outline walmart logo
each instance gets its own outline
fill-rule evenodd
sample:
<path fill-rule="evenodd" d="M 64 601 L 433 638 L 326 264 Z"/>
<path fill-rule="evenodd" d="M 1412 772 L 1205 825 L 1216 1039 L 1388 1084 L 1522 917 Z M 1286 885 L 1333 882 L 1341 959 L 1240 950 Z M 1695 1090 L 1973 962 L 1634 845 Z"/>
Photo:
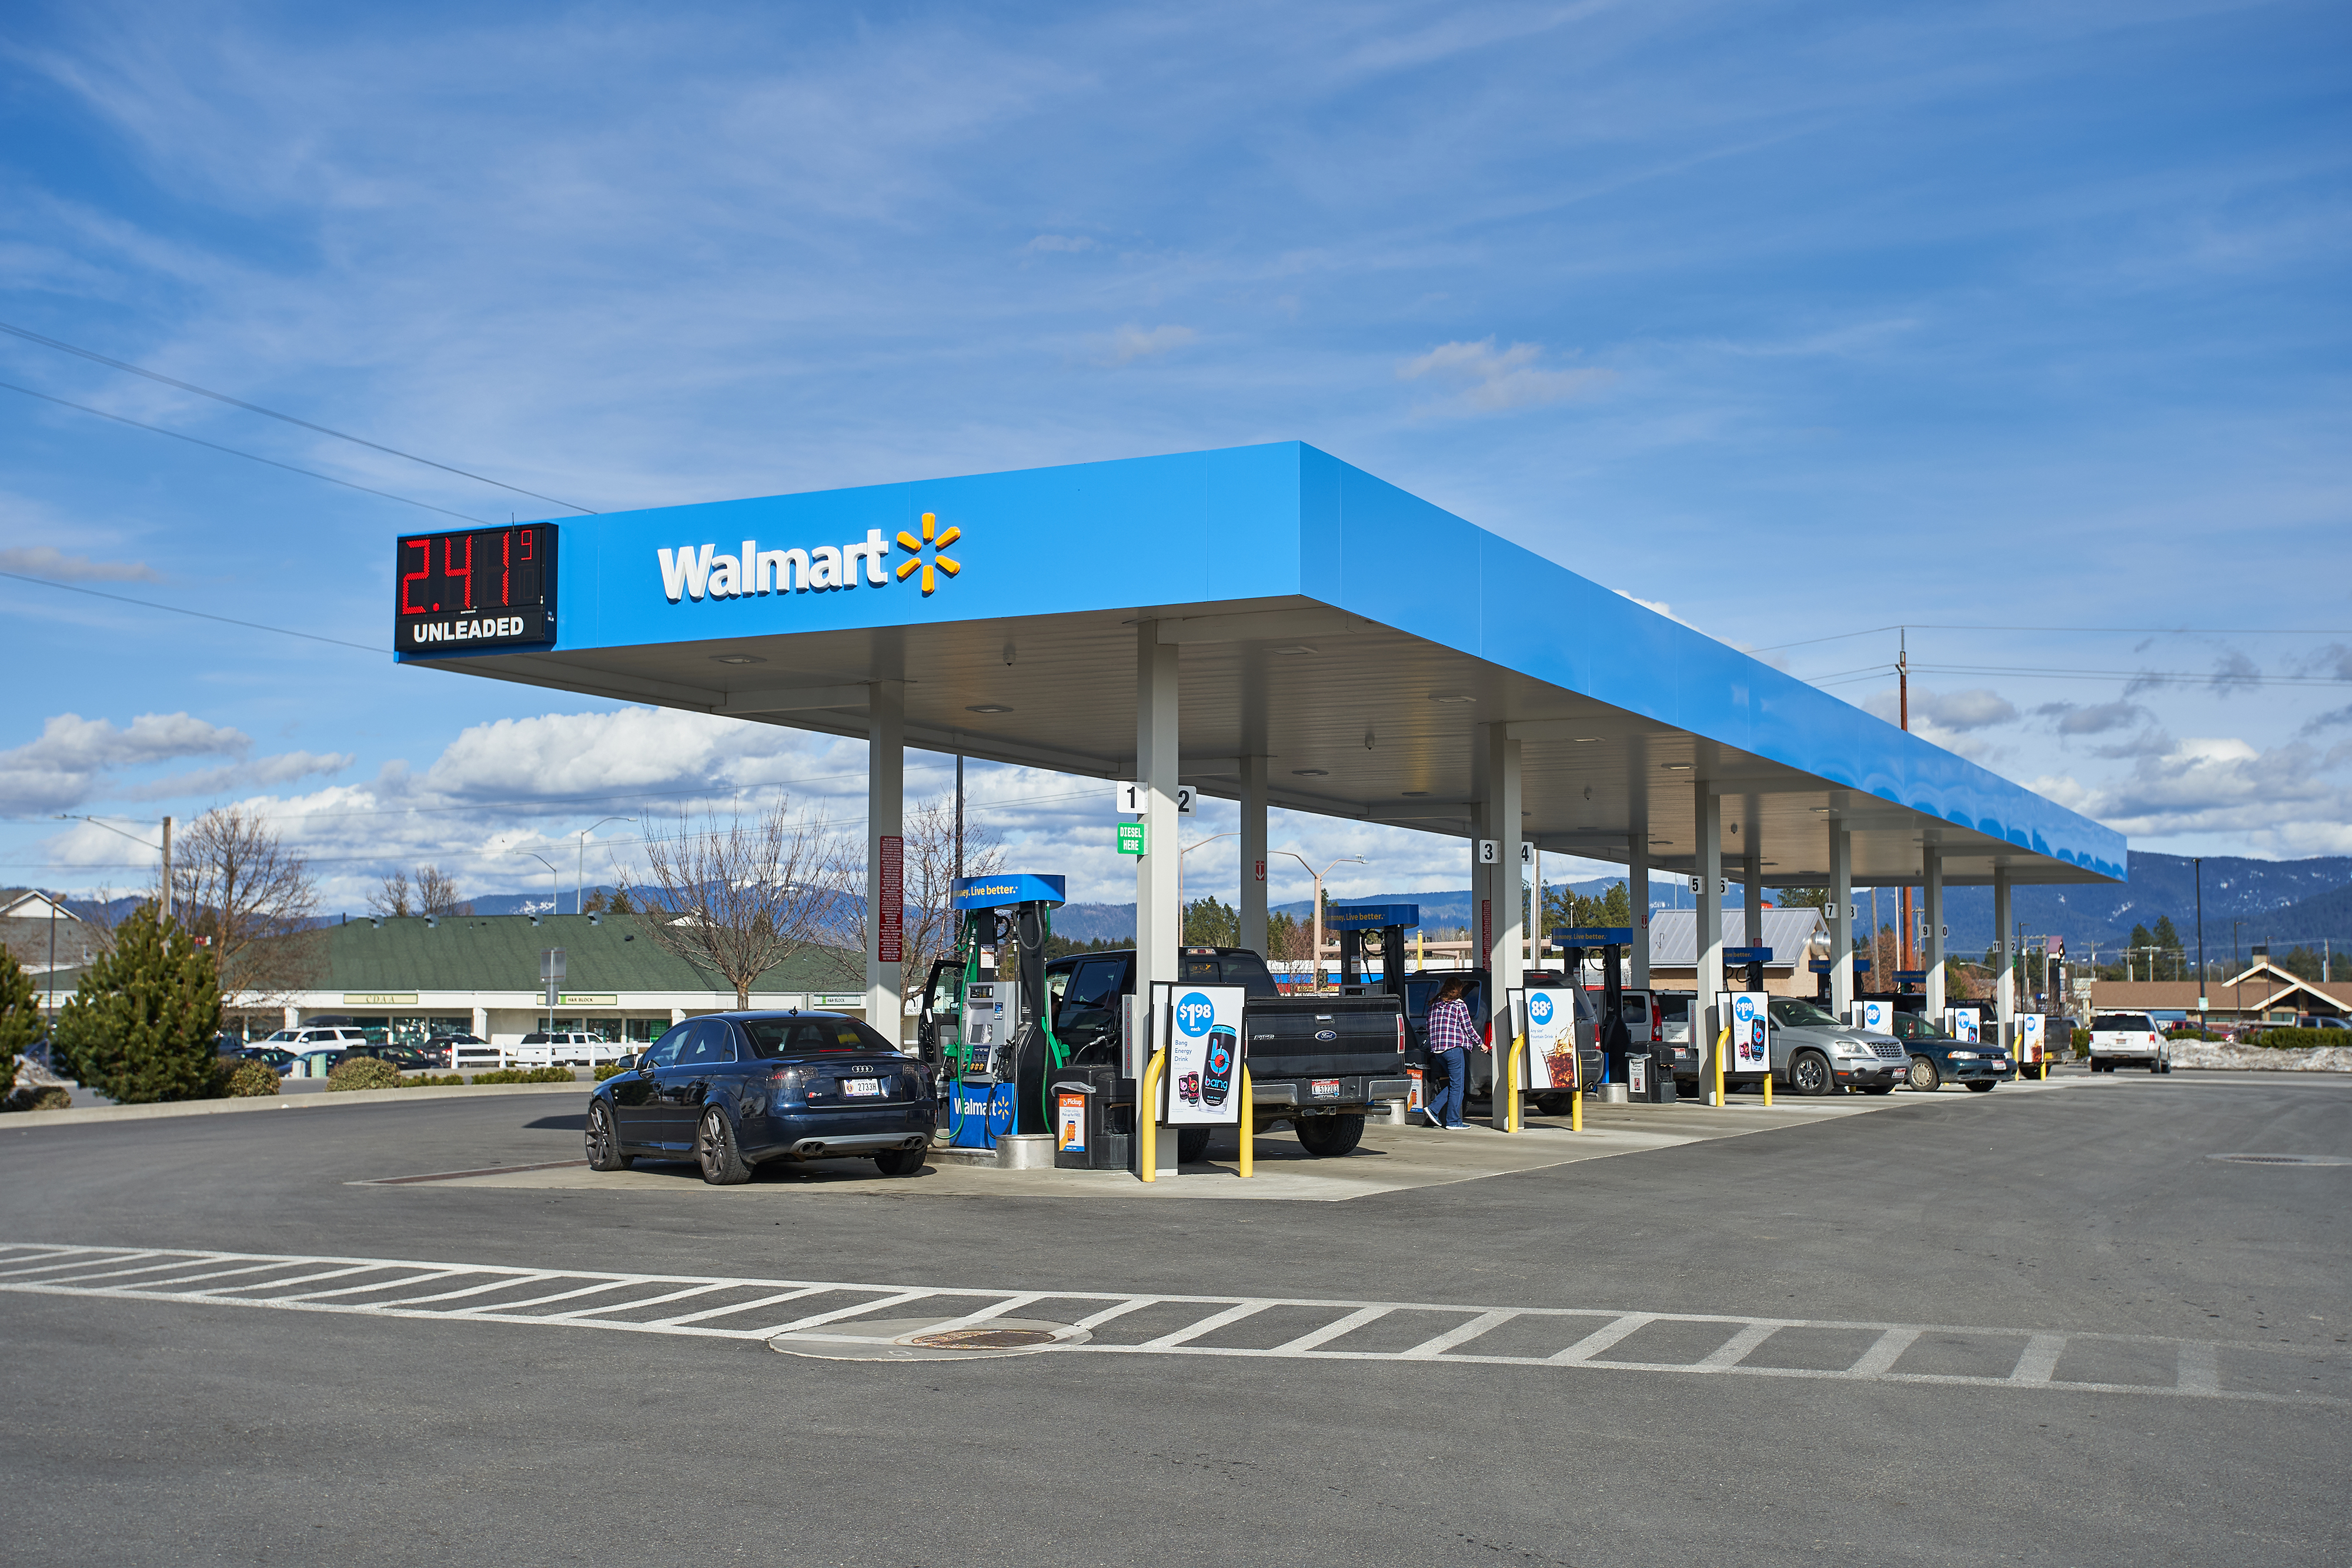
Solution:
<path fill-rule="evenodd" d="M 952 578 L 961 572 L 961 563 L 940 552 L 961 538 L 961 528 L 952 526 L 941 533 L 937 530 L 936 514 L 925 513 L 921 518 L 922 537 L 919 541 L 911 532 L 900 530 L 896 538 L 899 546 L 918 558 L 899 564 L 896 576 L 902 582 L 919 569 L 921 594 L 929 597 L 935 590 L 934 568 Z"/>
<path fill-rule="evenodd" d="M 859 586 L 887 587 L 919 573 L 920 593 L 929 597 L 937 588 L 937 573 L 959 576 L 962 564 L 943 552 L 962 537 L 959 527 L 938 529 L 936 514 L 924 513 L 920 537 L 901 529 L 896 542 L 914 558 L 899 563 L 894 577 L 887 566 L 892 544 L 879 529 L 868 529 L 864 539 L 805 549 L 763 549 L 756 539 L 742 540 L 739 554 L 719 553 L 716 542 L 656 550 L 664 594 L 668 601 L 740 598 L 782 593 L 856 590 Z"/>

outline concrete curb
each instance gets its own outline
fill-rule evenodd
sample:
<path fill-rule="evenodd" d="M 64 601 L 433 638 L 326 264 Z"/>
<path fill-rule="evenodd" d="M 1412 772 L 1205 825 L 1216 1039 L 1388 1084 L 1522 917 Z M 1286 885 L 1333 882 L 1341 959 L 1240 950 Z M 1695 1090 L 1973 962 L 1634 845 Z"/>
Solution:
<path fill-rule="evenodd" d="M 589 1093 L 595 1086 L 591 1082 L 576 1081 L 570 1084 L 509 1084 L 408 1090 L 381 1090 L 78 1108 L 11 1113 L 0 1118 L 0 1133 L 38 1126 L 238 1113 L 268 1111 L 400 1103 L 430 1103 L 448 1099 L 511 1095 Z"/>

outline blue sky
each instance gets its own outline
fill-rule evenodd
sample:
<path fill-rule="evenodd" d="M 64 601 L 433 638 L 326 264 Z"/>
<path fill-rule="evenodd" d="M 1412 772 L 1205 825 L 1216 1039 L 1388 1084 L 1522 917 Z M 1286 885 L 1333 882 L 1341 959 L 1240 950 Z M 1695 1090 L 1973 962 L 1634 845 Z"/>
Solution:
<path fill-rule="evenodd" d="M 2319 5 L 2042 4 L 1922 7 L 1749 5 L 937 7 L 19 5 L 0 45 L 0 321 L 597 510 L 1289 438 L 1305 439 L 1890 716 L 1895 622 L 1909 622 L 1917 727 L 2159 850 L 2284 856 L 2352 852 L 2352 467 L 2346 355 L 2352 226 L 2352 12 Z M 326 908 L 356 908 L 382 870 L 431 859 L 478 893 L 545 886 L 534 849 L 608 814 L 781 783 L 820 810 L 858 809 L 858 747 L 393 668 L 386 657 L 0 580 L 10 656 L 0 721 L 0 883 L 131 885 L 140 850 L 61 812 L 133 820 L 253 802 L 316 858 Z M 377 645 L 394 533 L 431 513 L 0 390 L 0 570 Z M 545 514 L 540 502 L 195 397 L 18 338 L 0 337 L 0 382 L 474 517 Z M 973 786 L 1016 852 L 1096 896 L 1128 897 L 1098 805 L 1065 779 L 986 769 Z M 1318 860 L 1364 852 L 1342 893 L 1461 884 L 1461 851 L 1412 835 L 1287 817 L 1274 833 Z"/>

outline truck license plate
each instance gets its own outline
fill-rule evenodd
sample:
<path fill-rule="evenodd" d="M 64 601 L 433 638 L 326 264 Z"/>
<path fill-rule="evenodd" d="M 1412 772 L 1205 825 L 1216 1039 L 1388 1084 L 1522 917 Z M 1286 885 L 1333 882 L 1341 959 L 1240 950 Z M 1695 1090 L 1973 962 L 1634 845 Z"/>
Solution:
<path fill-rule="evenodd" d="M 844 1081 L 844 1093 L 849 1097 L 880 1097 L 882 1093 L 882 1084 L 878 1079 L 866 1078 L 863 1079 L 848 1079 Z"/>
<path fill-rule="evenodd" d="M 1339 1098 L 1340 1094 L 1340 1081 L 1334 1079 L 1312 1081 L 1310 1092 L 1312 1098 Z"/>

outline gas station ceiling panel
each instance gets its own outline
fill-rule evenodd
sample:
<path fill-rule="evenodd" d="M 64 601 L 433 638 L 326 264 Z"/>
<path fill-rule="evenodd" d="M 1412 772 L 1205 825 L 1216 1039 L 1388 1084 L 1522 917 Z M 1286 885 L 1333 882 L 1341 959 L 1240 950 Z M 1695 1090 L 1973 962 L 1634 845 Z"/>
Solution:
<path fill-rule="evenodd" d="M 2120 879 L 2126 849 L 2120 835 L 1305 444 L 1281 444 L 562 519 L 550 642 L 528 648 L 398 653 L 404 662 L 581 693 L 861 737 L 869 683 L 903 681 L 908 744 L 1109 779 L 1133 768 L 1139 636 L 1179 646 L 1183 778 L 1213 795 L 1238 795 L 1240 758 L 1265 754 L 1276 804 L 1458 834 L 1467 832 L 1480 727 L 1505 724 L 1521 742 L 1526 832 L 1546 849 L 1622 862 L 1639 831 L 1663 868 L 1695 865 L 1693 789 L 1700 779 L 1723 798 L 1727 874 L 1757 845 L 1767 882 L 1825 881 L 1829 822 L 1852 830 L 1857 882 L 1917 880 L 1922 841 L 1942 844 L 1950 882 L 1988 880 L 1998 859 L 2018 882 Z"/>

